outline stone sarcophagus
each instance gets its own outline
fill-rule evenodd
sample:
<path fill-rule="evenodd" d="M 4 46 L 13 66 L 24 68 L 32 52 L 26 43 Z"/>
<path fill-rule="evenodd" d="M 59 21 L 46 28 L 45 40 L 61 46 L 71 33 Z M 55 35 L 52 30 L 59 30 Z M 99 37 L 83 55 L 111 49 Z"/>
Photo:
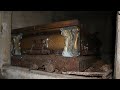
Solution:
<path fill-rule="evenodd" d="M 70 71 L 83 71 L 87 68 L 90 67 L 91 64 L 96 61 L 96 57 L 95 56 L 99 50 L 98 51 L 99 46 L 96 45 L 96 41 L 92 39 L 92 35 L 86 31 L 84 31 L 84 26 L 82 26 L 78 20 L 70 20 L 66 21 L 62 21 L 49 24 L 45 25 L 39 25 L 22 28 L 12 30 L 11 49 L 11 64 L 13 65 L 30 68 L 34 69 L 43 70 L 50 72 Z"/>

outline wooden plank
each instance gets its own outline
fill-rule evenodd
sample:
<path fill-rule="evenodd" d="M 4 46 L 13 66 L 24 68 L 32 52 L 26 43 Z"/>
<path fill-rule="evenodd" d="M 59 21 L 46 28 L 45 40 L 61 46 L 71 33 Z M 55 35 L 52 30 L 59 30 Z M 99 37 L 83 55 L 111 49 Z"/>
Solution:
<path fill-rule="evenodd" d="M 80 76 L 84 76 L 97 77 L 102 77 L 102 79 L 104 79 L 111 78 L 112 70 L 108 70 L 107 72 L 78 72 L 72 71 L 62 72 L 62 74 L 69 75 L 75 75 Z"/>

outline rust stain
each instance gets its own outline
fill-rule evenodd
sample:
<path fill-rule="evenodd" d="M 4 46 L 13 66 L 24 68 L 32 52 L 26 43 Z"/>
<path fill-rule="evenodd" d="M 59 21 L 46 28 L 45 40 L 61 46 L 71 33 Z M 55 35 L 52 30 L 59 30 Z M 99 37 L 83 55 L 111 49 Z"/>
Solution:
<path fill-rule="evenodd" d="M 41 69 L 39 70 L 43 69 L 43 66 L 45 66 L 49 64 L 51 65 L 52 64 L 55 68 L 56 69 L 60 71 L 83 71 L 87 69 L 92 63 L 96 61 L 95 57 L 87 58 L 89 57 L 80 57 L 66 58 L 62 56 L 58 55 L 24 55 L 20 56 L 12 56 L 11 60 L 11 64 L 14 66 L 17 66 L 29 68 L 34 65 L 31 64 L 35 64 Z"/>

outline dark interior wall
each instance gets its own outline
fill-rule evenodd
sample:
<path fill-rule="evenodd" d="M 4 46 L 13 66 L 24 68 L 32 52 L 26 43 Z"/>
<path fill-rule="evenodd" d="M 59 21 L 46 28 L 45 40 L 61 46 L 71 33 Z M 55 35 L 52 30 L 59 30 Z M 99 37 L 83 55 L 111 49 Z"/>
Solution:
<path fill-rule="evenodd" d="M 52 12 L 50 11 L 13 11 L 12 14 L 12 29 L 20 28 L 30 26 L 36 25 L 40 25 L 50 23 L 52 22 Z"/>
<path fill-rule="evenodd" d="M 101 54 L 102 54 L 102 58 L 108 61 L 109 60 L 114 59 L 110 57 L 110 56 L 114 54 L 114 43 L 115 39 L 114 41 L 115 34 L 114 34 L 116 30 L 115 30 L 114 26 L 115 28 L 115 17 L 116 19 L 115 13 L 117 12 L 109 11 L 56 11 L 55 13 L 54 11 L 54 16 L 53 21 L 59 21 L 73 19 L 79 19 L 81 24 L 85 24 L 86 26 L 86 30 L 90 32 L 90 33 L 99 32 L 99 35 L 98 36 L 102 43 Z"/>

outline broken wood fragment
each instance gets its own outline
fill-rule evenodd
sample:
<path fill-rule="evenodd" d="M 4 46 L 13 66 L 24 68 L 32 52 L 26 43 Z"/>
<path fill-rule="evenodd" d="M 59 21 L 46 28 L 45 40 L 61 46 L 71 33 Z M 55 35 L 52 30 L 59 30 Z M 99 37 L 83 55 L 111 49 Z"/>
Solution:
<path fill-rule="evenodd" d="M 102 77 L 102 79 L 106 79 L 111 78 L 111 76 L 112 70 L 108 70 L 107 72 L 76 72 L 74 71 L 62 72 L 62 74 L 71 75 L 85 76 L 89 76 L 90 78 L 90 76 L 93 77 Z"/>
<path fill-rule="evenodd" d="M 62 72 L 62 74 L 74 75 L 87 76 L 102 76 L 106 73 L 104 72 L 79 72 L 69 71 L 67 72 Z"/>
<path fill-rule="evenodd" d="M 112 70 L 108 70 L 102 77 L 104 79 L 110 78 L 111 75 L 112 77 Z"/>

